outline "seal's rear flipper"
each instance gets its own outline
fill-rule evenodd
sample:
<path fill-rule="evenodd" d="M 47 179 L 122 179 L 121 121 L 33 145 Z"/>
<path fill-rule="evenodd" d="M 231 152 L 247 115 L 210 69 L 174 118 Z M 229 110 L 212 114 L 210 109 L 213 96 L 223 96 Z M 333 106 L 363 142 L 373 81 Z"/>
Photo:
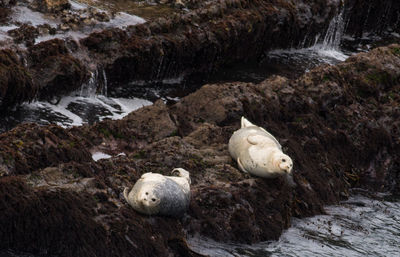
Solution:
<path fill-rule="evenodd" d="M 123 195 L 126 201 L 129 203 L 128 200 L 128 190 L 130 190 L 126 187 L 125 186 L 123 193 Z"/>
<path fill-rule="evenodd" d="M 241 122 L 241 128 L 243 128 L 251 126 L 256 126 L 253 124 L 249 121 L 243 116 L 242 115 Z"/>
<path fill-rule="evenodd" d="M 244 168 L 241 162 L 239 157 L 238 156 L 237 161 L 238 165 L 240 170 L 246 173 L 248 173 Z"/>

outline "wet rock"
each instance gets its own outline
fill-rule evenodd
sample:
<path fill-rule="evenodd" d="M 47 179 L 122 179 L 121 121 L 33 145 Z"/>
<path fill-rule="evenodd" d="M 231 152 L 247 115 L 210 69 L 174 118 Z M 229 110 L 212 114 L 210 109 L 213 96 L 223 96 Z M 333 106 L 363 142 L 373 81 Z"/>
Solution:
<path fill-rule="evenodd" d="M 38 91 L 38 87 L 33 83 L 31 75 L 20 61 L 18 57 L 10 50 L 1 50 L 0 53 L 0 109 L 4 109 L 8 107 L 25 101 L 29 101 L 33 99 Z"/>
<path fill-rule="evenodd" d="M 313 41 L 315 35 L 326 28 L 330 19 L 336 12 L 340 1 L 327 1 L 304 3 L 302 8 L 294 8 L 302 4 L 290 5 L 285 1 L 277 1 L 273 3 L 239 1 L 230 4 L 224 1 L 213 4 L 204 3 L 189 12 L 164 19 L 155 19 L 142 26 L 150 33 L 150 37 L 142 37 L 141 32 L 145 29 L 130 29 L 131 33 L 138 31 L 140 34 L 130 33 L 122 38 L 117 30 L 109 30 L 98 33 L 94 33 L 87 38 L 81 40 L 81 43 L 89 48 L 93 58 L 101 59 L 111 85 L 119 85 L 134 80 L 148 80 L 179 76 L 183 74 L 205 73 L 214 71 L 223 65 L 240 60 L 248 60 L 258 56 L 268 49 L 290 47 L 305 41 L 307 45 Z M 252 45 L 252 48 L 243 48 L 242 45 Z"/>
<path fill-rule="evenodd" d="M 64 41 L 57 39 L 46 41 L 29 48 L 31 65 L 31 72 L 34 74 L 35 82 L 40 88 L 39 97 L 42 99 L 50 99 L 55 96 L 59 97 L 72 91 L 78 88 L 89 79 L 89 74 L 87 69 L 77 58 L 73 57 L 69 54 Z"/>
<path fill-rule="evenodd" d="M 16 2 L 16 0 L 0 0 L 0 7 L 8 7 L 15 4 Z"/>
<path fill-rule="evenodd" d="M 256 58 L 269 49 L 291 47 L 303 42 L 307 45 L 323 30 L 325 30 L 331 18 L 338 11 L 339 0 L 301 1 L 293 5 L 281 0 L 268 3 L 259 0 L 251 2 L 241 0 L 237 1 L 183 1 L 190 10 L 181 11 L 176 8 L 169 8 L 168 14 L 160 18 L 164 13 L 150 19 L 147 23 L 122 30 L 117 28 L 109 28 L 102 31 L 97 31 L 75 44 L 79 51 L 85 52 L 81 61 L 67 54 L 59 58 L 49 57 L 39 63 L 30 64 L 31 74 L 38 74 L 38 86 L 46 90 L 41 95 L 54 95 L 61 89 L 60 94 L 76 89 L 79 83 L 88 79 L 83 75 L 89 68 L 93 71 L 93 64 L 104 68 L 110 88 L 126 84 L 133 80 L 158 80 L 185 75 L 210 73 L 218 70 L 221 66 L 235 62 Z M 101 27 L 101 22 L 110 20 L 110 15 L 91 8 L 76 11 L 67 9 L 68 0 L 37 0 L 32 2 L 31 7 L 61 21 L 57 29 L 45 27 L 35 28 L 29 26 L 30 30 L 17 29 L 13 33 L 19 43 L 24 41 L 30 47 L 39 32 L 43 35 L 73 30 L 87 29 L 93 26 Z M 255 47 L 247 48 L 242 45 L 251 45 Z M 71 82 L 71 86 L 66 85 Z"/>
<path fill-rule="evenodd" d="M 395 0 L 381 1 L 373 0 L 363 1 L 351 0 L 349 1 L 345 1 L 347 24 L 346 29 L 346 33 L 351 35 L 358 39 L 364 38 L 369 35 L 370 37 L 379 36 L 387 37 L 394 33 L 400 33 L 399 17 L 400 3 Z"/>
<path fill-rule="evenodd" d="M 9 18 L 9 16 L 11 12 L 10 8 L 2 7 L 0 5 L 0 22 L 7 22 Z"/>
<path fill-rule="evenodd" d="M 31 4 L 32 7 L 42 12 L 50 12 L 50 13 L 62 11 L 69 8 L 71 6 L 68 0 L 34 0 Z"/>
<path fill-rule="evenodd" d="M 26 46 L 30 46 L 34 44 L 35 43 L 35 39 L 39 34 L 39 32 L 37 28 L 26 24 L 24 24 L 17 29 L 9 30 L 7 33 L 14 38 L 14 42 L 18 44 L 23 43 L 25 43 Z"/>

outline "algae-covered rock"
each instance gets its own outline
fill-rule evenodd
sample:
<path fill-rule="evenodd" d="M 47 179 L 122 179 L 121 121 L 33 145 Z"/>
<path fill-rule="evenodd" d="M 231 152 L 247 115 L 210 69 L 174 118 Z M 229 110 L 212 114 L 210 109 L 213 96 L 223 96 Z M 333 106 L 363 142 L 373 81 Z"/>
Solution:
<path fill-rule="evenodd" d="M 29 71 L 24 66 L 20 61 L 16 54 L 9 50 L 0 50 L 0 110 L 16 104 L 23 103 L 21 102 L 32 100 L 35 96 L 39 88 L 33 83 L 31 75 Z"/>

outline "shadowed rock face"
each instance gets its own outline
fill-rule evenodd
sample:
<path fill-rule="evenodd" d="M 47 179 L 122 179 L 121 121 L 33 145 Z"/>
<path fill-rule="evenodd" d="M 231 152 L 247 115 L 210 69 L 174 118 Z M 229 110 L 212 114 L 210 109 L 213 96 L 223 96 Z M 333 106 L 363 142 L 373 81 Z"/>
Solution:
<path fill-rule="evenodd" d="M 283 230 L 290 227 L 290 217 L 303 217 L 324 213 L 323 205 L 336 203 L 348 196 L 348 190 L 353 186 L 399 194 L 400 140 L 400 45 L 391 45 L 353 56 L 345 62 L 335 66 L 324 65 L 313 70 L 294 81 L 281 77 L 273 77 L 258 84 L 234 83 L 207 85 L 173 105 L 168 107 L 161 101 L 132 113 L 122 120 L 101 122 L 95 125 L 63 129 L 54 125 L 42 127 L 30 124 L 23 124 L 0 136 L 0 193 L 1 225 L 6 233 L 0 234 L 1 249 L 25 250 L 35 254 L 42 252 L 64 256 L 166 256 L 170 254 L 181 256 L 196 256 L 185 244 L 185 235 L 200 234 L 217 240 L 250 243 L 279 238 Z M 257 178 L 240 172 L 228 152 L 227 143 L 232 133 L 239 128 L 242 114 L 252 122 L 264 127 L 274 135 L 294 162 L 294 179 L 297 185 L 292 189 L 282 178 L 272 179 Z M 144 172 L 157 172 L 168 176 L 173 167 L 182 167 L 191 172 L 191 201 L 188 213 L 181 219 L 139 215 L 124 201 L 121 193 L 125 187 L 131 188 Z M 100 151 L 115 156 L 110 159 L 94 162 L 89 153 Z M 116 156 L 123 151 L 127 156 Z"/>
<path fill-rule="evenodd" d="M 346 15 L 348 20 L 346 32 L 356 38 L 361 38 L 366 35 L 375 36 L 389 36 L 393 32 L 400 33 L 400 13 L 399 15 L 400 7 L 400 2 L 395 0 L 380 1 L 376 0 L 363 1 L 357 0 L 344 1 L 347 9 L 347 13 Z"/>
<path fill-rule="evenodd" d="M 80 42 L 89 49 L 94 59 L 101 59 L 111 85 L 116 86 L 134 80 L 151 80 L 197 73 L 207 73 L 216 71 L 220 66 L 235 62 L 258 58 L 264 51 L 276 48 L 296 47 L 314 42 L 315 36 L 326 29 L 330 20 L 336 14 L 339 1 L 332 0 L 312 1 L 313 2 L 299 1 L 292 3 L 278 0 L 274 2 L 237 0 L 216 2 L 207 1 L 186 14 L 149 21 L 148 23 L 128 28 L 125 35 L 116 30 L 94 33 Z"/>
<path fill-rule="evenodd" d="M 9 50 L 0 50 L 0 108 L 3 108 L 12 105 L 18 104 L 28 100 L 32 99 L 34 95 L 38 92 L 38 87 L 33 83 L 31 75 L 24 66 L 16 55 L 16 54 Z"/>

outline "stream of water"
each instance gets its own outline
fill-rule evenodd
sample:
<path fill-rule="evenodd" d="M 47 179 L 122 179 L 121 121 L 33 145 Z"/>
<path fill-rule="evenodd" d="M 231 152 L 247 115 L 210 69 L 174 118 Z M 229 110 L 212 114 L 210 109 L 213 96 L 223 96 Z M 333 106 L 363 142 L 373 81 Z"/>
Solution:
<path fill-rule="evenodd" d="M 399 199 L 382 198 L 378 199 L 373 199 L 360 195 L 356 195 L 339 205 L 325 207 L 327 214 L 304 219 L 293 219 L 291 228 L 285 231 L 277 242 L 267 242 L 251 245 L 228 244 L 220 243 L 205 238 L 195 237 L 189 239 L 189 245 L 196 252 L 214 257 L 229 257 L 246 256 L 250 257 L 285 256 L 293 257 L 297 256 L 318 257 L 324 256 L 329 257 L 335 256 L 339 257 L 346 256 L 399 256 L 400 250 L 400 203 Z"/>

